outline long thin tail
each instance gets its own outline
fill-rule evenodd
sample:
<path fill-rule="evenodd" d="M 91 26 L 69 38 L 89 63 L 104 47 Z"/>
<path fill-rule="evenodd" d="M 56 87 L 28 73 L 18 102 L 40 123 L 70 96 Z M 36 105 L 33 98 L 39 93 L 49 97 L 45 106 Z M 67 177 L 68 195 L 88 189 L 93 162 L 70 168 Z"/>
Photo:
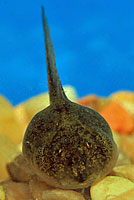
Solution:
<path fill-rule="evenodd" d="M 63 100 L 67 100 L 67 98 L 62 87 L 57 71 L 55 57 L 54 49 L 53 46 L 50 34 L 50 32 L 47 20 L 45 16 L 45 13 L 43 5 L 42 7 L 42 18 L 44 34 L 45 44 L 46 56 L 47 70 L 48 82 L 49 92 L 50 104 L 54 102 Z"/>

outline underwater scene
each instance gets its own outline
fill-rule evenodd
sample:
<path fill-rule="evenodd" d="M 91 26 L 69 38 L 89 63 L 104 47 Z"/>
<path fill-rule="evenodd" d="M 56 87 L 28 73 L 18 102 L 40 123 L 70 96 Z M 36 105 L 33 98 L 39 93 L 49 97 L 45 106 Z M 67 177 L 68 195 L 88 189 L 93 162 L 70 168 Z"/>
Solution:
<path fill-rule="evenodd" d="M 0 0 L 0 6 L 1 10 L 0 33 L 1 42 L 0 49 L 0 163 L 0 200 L 113 200 L 134 200 L 134 82 L 133 78 L 134 70 L 134 28 L 133 24 L 134 14 L 134 1 L 120 1 L 116 2 L 87 0 L 83 1 L 62 1 L 58 0 L 42 1 L 18 1 Z"/>

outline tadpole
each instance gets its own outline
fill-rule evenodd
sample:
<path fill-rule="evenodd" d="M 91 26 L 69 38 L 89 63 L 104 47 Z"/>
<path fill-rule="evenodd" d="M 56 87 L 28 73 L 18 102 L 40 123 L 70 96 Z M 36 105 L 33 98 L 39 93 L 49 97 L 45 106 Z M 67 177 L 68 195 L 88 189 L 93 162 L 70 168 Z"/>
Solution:
<path fill-rule="evenodd" d="M 54 49 L 51 39 L 47 20 L 45 16 L 44 8 L 42 6 L 42 17 L 44 34 L 47 68 L 48 84 L 50 101 L 50 105 L 46 108 L 35 115 L 29 124 L 26 131 L 23 142 L 23 155 L 40 178 L 50 185 L 65 189 L 72 189 L 85 188 L 94 184 L 110 173 L 116 162 L 118 155 L 118 150 L 113 138 L 111 130 L 107 122 L 100 114 L 93 110 L 70 101 L 67 97 L 64 91 L 57 72 Z"/>

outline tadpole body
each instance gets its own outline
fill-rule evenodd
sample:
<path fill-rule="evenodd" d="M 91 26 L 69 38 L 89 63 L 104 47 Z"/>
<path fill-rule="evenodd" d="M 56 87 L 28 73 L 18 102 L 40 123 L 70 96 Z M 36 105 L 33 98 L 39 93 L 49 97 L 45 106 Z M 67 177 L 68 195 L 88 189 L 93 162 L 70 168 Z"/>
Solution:
<path fill-rule="evenodd" d="M 50 106 L 49 106 L 35 115 L 29 124 L 26 131 L 23 142 L 23 155 L 38 176 L 47 183 L 53 186 L 65 189 L 74 189 L 87 187 L 95 183 L 100 180 L 105 176 L 110 173 L 116 162 L 118 155 L 118 151 L 109 126 L 103 117 L 95 111 L 91 109 L 72 102 L 67 97 L 63 89 L 57 72 L 54 51 L 47 20 L 44 13 L 44 9 L 42 6 L 42 16 L 44 33 L 47 67 L 48 82 L 50 102 Z"/>

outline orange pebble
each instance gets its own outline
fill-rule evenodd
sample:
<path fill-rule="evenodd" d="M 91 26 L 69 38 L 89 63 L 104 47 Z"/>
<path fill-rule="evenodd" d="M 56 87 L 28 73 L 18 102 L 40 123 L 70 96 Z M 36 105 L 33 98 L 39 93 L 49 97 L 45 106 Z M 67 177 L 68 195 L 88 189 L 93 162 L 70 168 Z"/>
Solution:
<path fill-rule="evenodd" d="M 103 109 L 100 113 L 106 120 L 110 126 L 112 130 L 116 131 L 121 134 L 127 134 L 127 135 L 132 133 L 134 126 L 133 119 L 130 113 L 126 110 L 118 103 L 114 101 L 111 101 L 109 105 Z"/>
<path fill-rule="evenodd" d="M 77 103 L 83 106 L 92 107 L 93 107 L 97 104 L 98 100 L 97 96 L 93 95 L 90 95 L 86 96 L 78 100 L 77 99 Z"/>

